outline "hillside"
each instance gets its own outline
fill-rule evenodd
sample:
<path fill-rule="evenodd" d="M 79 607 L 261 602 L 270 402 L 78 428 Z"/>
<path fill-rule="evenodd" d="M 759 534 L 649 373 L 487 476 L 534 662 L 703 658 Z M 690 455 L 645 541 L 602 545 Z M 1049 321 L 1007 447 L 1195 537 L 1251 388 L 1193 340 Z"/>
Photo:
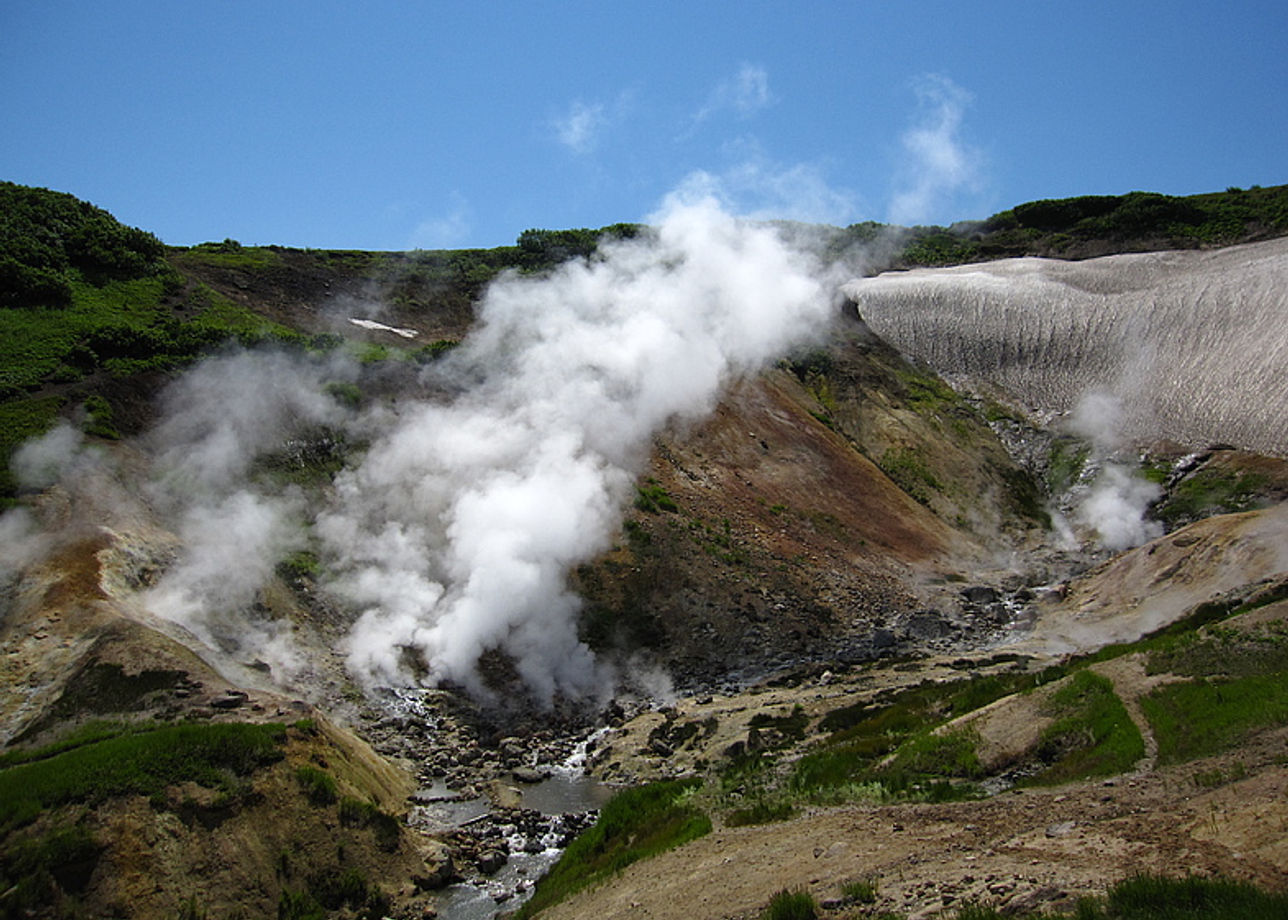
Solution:
<path fill-rule="evenodd" d="M 685 249 L 705 226 L 524 232 L 514 246 L 485 251 L 374 253 L 244 247 L 231 240 L 174 250 L 69 196 L 5 184 L 0 236 L 4 468 L 0 709 L 4 916 L 239 916 L 489 916 L 547 866 L 586 821 L 513 810 L 550 786 L 580 812 L 564 760 L 652 804 L 622 803 L 627 838 L 663 854 L 630 866 L 602 825 L 571 848 L 532 905 L 612 875 L 544 915 L 757 916 L 779 889 L 808 889 L 832 916 L 917 915 L 978 900 L 1017 910 L 1061 907 L 1137 871 L 1221 875 L 1283 890 L 1282 746 L 1288 461 L 1254 439 L 1223 444 L 1134 434 L 1110 444 L 977 368 L 970 381 L 908 358 L 879 335 L 874 302 L 824 289 L 807 337 L 744 318 L 730 326 L 684 325 L 699 304 L 795 298 L 822 264 L 830 276 L 980 259 L 1228 246 L 1283 235 L 1288 186 L 1178 199 L 1140 194 L 1024 204 L 982 223 L 944 228 L 738 228 L 718 222 L 705 251 Z M 1085 508 L 1113 474 L 1135 485 L 1136 538 L 1116 546 Z M 560 304 L 602 288 L 631 306 L 603 339 Z M 668 338 L 638 319 L 649 296 L 680 302 Z M 707 395 L 674 400 L 680 384 L 709 382 L 689 353 L 729 362 Z M 464 613 L 422 623 L 423 611 L 465 597 Z M 570 428 L 563 404 L 585 397 L 591 422 Z M 656 338 L 662 346 L 636 373 L 634 346 Z M 781 241 L 807 236 L 822 244 L 801 258 Z M 533 349 L 587 337 L 585 353 Z M 1120 262 L 1095 260 L 1086 270 L 1118 279 Z M 698 885 L 707 905 L 677 896 L 677 885 Z M 571 546 L 547 558 L 523 540 Z M 659 419 L 655 427 L 620 424 L 615 414 Z M 753 360 L 729 360 L 746 333 Z M 843 885 L 877 878 L 871 898 Z"/>

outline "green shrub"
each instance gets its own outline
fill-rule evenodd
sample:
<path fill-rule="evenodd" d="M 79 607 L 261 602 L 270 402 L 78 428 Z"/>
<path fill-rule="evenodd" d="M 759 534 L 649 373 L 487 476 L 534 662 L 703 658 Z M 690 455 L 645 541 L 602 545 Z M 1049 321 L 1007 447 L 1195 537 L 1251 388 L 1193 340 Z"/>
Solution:
<path fill-rule="evenodd" d="M 387 852 L 394 852 L 398 847 L 401 834 L 401 828 L 397 818 L 385 812 L 373 803 L 350 797 L 343 797 L 339 803 L 339 818 L 342 826 L 356 828 L 369 828 L 373 830 L 378 847 Z"/>
<path fill-rule="evenodd" d="M 874 877 L 846 882 L 840 887 L 842 896 L 847 902 L 862 904 L 870 904 L 876 902 L 878 894 L 878 880 Z"/>
<path fill-rule="evenodd" d="M 3 890 L 3 905 L 0 909 L 5 917 L 45 916 L 50 909 L 84 891 L 98 862 L 102 847 L 82 825 L 54 829 L 39 835 L 7 838 L 0 852 L 0 886 Z M 58 911 L 57 916 L 71 915 Z"/>
<path fill-rule="evenodd" d="M 921 504 L 929 505 L 932 496 L 926 489 L 936 492 L 941 492 L 945 489 L 943 483 L 927 466 L 918 449 L 914 448 L 891 448 L 883 454 L 878 464 L 884 473 L 905 493 Z"/>
<path fill-rule="evenodd" d="M 638 487 L 634 507 L 642 511 L 655 514 L 663 511 L 670 512 L 678 512 L 678 507 L 662 485 L 652 478 L 648 478 L 644 484 Z"/>
<path fill-rule="evenodd" d="M 120 439 L 120 434 L 113 423 L 113 409 L 106 399 L 100 395 L 92 395 L 85 400 L 84 405 L 87 417 L 84 429 L 87 434 L 113 440 Z"/>
<path fill-rule="evenodd" d="M 774 895 L 769 905 L 761 915 L 762 920 L 815 920 L 818 916 L 818 904 L 809 892 L 781 890 Z"/>
<path fill-rule="evenodd" d="M 277 917 L 281 920 L 325 920 L 326 911 L 308 891 L 294 891 L 284 888 L 279 898 Z"/>

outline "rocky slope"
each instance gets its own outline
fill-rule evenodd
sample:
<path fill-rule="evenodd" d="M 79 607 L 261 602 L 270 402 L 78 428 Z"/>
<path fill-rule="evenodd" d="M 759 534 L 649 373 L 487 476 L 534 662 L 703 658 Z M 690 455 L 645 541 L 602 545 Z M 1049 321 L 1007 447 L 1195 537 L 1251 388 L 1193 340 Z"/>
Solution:
<path fill-rule="evenodd" d="M 1018 908 L 1062 903 L 1138 869 L 1215 872 L 1282 888 L 1283 719 L 1257 724 L 1219 751 L 1195 757 L 1171 752 L 1147 711 L 1162 686 L 1194 680 L 1193 666 L 1144 646 L 1081 664 L 1075 658 L 1180 623 L 1194 648 L 1233 637 L 1238 648 L 1269 648 L 1254 677 L 1274 677 L 1285 606 L 1274 593 L 1288 572 L 1288 465 L 1257 439 L 1216 448 L 1181 431 L 1127 432 L 1108 447 L 1089 434 L 973 366 L 971 388 L 951 389 L 931 366 L 908 359 L 872 330 L 859 288 L 835 309 L 826 334 L 728 382 L 710 414 L 659 430 L 612 544 L 567 574 L 581 603 L 577 633 L 616 674 L 616 698 L 532 704 L 510 657 L 491 647 L 480 658 L 482 702 L 454 687 L 378 689 L 356 684 L 344 651 L 359 610 L 337 593 L 311 543 L 268 562 L 242 556 L 208 559 L 216 581 L 261 572 L 249 595 L 227 594 L 217 617 L 189 627 L 150 608 L 167 573 L 194 563 L 174 498 L 188 485 L 156 481 L 151 464 L 181 397 L 154 400 L 158 371 L 49 384 L 83 430 L 86 385 L 107 400 L 117 430 L 65 445 L 56 484 L 29 487 L 7 522 L 0 666 L 1 777 L 43 776 L 171 726 L 271 725 L 271 749 L 252 764 L 44 792 L 37 812 L 2 814 L 5 915 L 121 914 L 135 916 L 317 915 L 488 916 L 539 872 L 583 822 L 538 813 L 589 808 L 570 771 L 612 784 L 697 776 L 716 831 L 550 910 L 551 915 L 743 916 L 755 916 L 779 888 L 808 887 L 839 917 L 881 908 L 920 915 L 976 898 Z M 317 381 L 338 407 L 296 402 L 239 476 L 302 506 L 324 507 L 339 487 L 336 473 L 366 453 L 375 434 L 342 436 L 341 409 L 396 413 L 400 401 L 445 399 L 471 384 L 434 373 L 439 356 L 471 331 L 474 298 L 495 266 L 440 256 L 253 250 L 227 246 L 171 253 L 170 302 L 179 315 L 200 301 L 252 311 L 317 345 L 358 356 Z M 1050 738 L 1063 690 L 1090 667 L 1140 734 L 1143 755 L 1091 780 L 1073 770 L 1066 786 L 1014 786 L 1101 745 L 1093 730 Z M 931 699 L 838 786 L 802 792 L 800 770 L 854 742 L 865 719 L 903 706 L 915 690 Z M 1111 466 L 1149 486 L 1135 508 L 1141 544 L 1122 553 L 1106 548 L 1085 508 Z M 975 765 L 924 770 L 898 791 L 882 771 L 932 735 L 969 738 Z M 994 794 L 950 805 L 913 801 L 943 783 Z M 735 826 L 734 812 L 756 803 L 790 806 L 767 826 Z M 879 877 L 876 905 L 844 903 L 842 882 Z M 965 687 L 1023 690 L 956 702 Z M 749 755 L 760 773 L 738 780 Z"/>

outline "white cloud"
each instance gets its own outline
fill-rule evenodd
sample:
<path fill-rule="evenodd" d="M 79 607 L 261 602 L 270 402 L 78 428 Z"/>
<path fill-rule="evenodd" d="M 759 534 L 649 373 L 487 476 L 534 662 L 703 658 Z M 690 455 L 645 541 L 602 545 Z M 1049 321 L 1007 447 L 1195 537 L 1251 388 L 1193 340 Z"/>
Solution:
<path fill-rule="evenodd" d="M 592 151 L 598 142 L 601 134 L 609 122 L 604 105 L 600 103 L 588 104 L 578 100 L 573 103 L 567 113 L 555 119 L 554 126 L 557 140 L 576 154 L 583 155 Z"/>
<path fill-rule="evenodd" d="M 977 151 L 965 144 L 959 135 L 965 111 L 971 100 L 971 95 L 945 76 L 931 74 L 919 78 L 914 87 L 919 103 L 917 121 L 901 136 L 902 146 L 907 155 L 898 190 L 891 200 L 889 221 L 901 224 L 925 223 L 944 199 L 960 189 L 978 185 L 980 156 Z"/>
<path fill-rule="evenodd" d="M 693 122 L 698 125 L 721 111 L 731 111 L 745 119 L 773 103 L 775 99 L 770 89 L 767 71 L 761 66 L 743 63 L 737 73 L 721 81 L 712 92 L 703 106 L 693 117 Z"/>

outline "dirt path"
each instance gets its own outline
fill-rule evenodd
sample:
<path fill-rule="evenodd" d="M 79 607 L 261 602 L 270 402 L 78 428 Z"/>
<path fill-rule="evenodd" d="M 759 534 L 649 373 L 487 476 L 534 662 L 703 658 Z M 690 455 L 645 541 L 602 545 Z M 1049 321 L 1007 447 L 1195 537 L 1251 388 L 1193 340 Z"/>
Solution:
<path fill-rule="evenodd" d="M 1152 771 L 1157 763 L 1158 743 L 1151 726 L 1140 705 L 1140 699 L 1161 684 L 1168 682 L 1170 675 L 1147 676 L 1144 657 L 1138 655 L 1129 655 L 1094 665 L 1091 669 L 1112 682 L 1116 694 L 1122 702 L 1128 714 L 1140 733 L 1144 744 L 1145 756 L 1134 765 L 1134 773 L 1139 776 Z"/>

